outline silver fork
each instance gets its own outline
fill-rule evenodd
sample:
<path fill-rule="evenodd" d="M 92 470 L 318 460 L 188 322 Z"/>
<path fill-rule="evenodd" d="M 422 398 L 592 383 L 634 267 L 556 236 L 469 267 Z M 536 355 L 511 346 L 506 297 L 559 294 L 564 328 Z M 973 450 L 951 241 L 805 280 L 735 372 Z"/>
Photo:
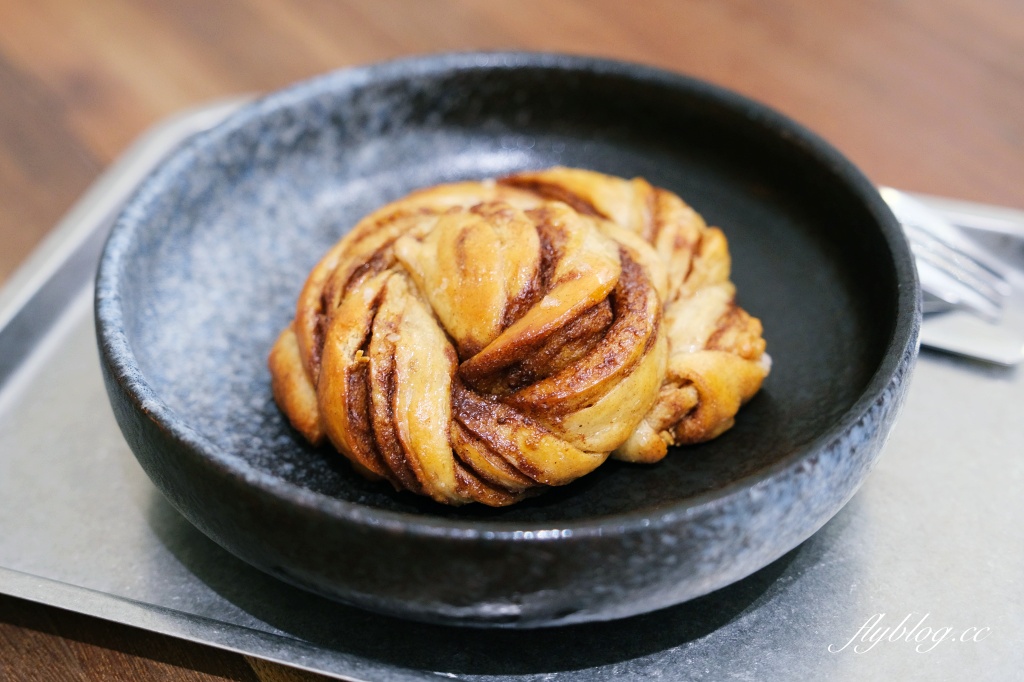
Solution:
<path fill-rule="evenodd" d="M 1012 289 L 1003 265 L 937 212 L 908 194 L 890 187 L 881 187 L 880 193 L 902 225 L 915 257 L 923 294 L 923 309 L 925 313 L 940 312 L 957 308 L 969 310 L 992 322 L 999 320 Z"/>

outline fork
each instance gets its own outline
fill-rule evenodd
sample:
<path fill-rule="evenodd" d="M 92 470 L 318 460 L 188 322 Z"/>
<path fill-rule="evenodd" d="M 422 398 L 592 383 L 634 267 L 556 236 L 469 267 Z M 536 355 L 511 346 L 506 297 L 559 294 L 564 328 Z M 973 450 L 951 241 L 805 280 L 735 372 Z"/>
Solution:
<path fill-rule="evenodd" d="M 957 308 L 968 310 L 991 322 L 997 322 L 1001 317 L 1007 298 L 1013 293 L 1005 268 L 996 258 L 981 248 L 957 227 L 927 205 L 903 192 L 890 187 L 881 187 L 879 191 L 901 224 L 914 254 L 923 293 L 923 313 L 941 312 Z"/>

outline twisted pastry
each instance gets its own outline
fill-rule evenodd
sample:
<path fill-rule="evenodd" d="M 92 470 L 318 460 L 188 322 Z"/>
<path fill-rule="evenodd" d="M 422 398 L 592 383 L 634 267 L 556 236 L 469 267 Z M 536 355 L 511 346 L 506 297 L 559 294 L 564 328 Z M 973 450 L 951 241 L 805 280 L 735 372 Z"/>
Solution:
<path fill-rule="evenodd" d="M 610 456 L 633 462 L 654 462 L 665 456 L 668 446 L 710 440 L 731 427 L 740 405 L 756 393 L 770 368 L 759 321 L 735 305 L 726 238 L 675 195 L 638 178 L 630 181 L 585 170 L 555 168 L 491 181 L 443 185 L 416 192 L 369 215 L 329 251 L 311 273 L 299 298 L 295 318 L 276 341 L 269 359 L 274 397 L 293 425 L 314 445 L 328 440 L 364 474 L 451 505 L 475 501 L 494 506 L 508 505 L 546 486 L 563 485 L 595 469 Z"/>

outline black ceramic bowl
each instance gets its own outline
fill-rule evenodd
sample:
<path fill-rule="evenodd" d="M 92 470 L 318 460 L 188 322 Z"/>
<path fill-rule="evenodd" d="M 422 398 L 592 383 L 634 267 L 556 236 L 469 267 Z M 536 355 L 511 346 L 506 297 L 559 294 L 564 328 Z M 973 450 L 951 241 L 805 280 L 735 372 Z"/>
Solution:
<path fill-rule="evenodd" d="M 115 224 L 99 268 L 96 304 L 97 330 L 105 380 L 118 422 L 144 469 L 176 508 L 214 541 L 266 572 L 322 595 L 377 611 L 426 621 L 528 627 L 618 618 L 674 604 L 720 588 L 765 566 L 809 537 L 850 499 L 871 468 L 900 408 L 915 357 L 919 318 L 914 267 L 899 227 L 871 184 L 834 149 L 795 123 L 756 103 L 706 83 L 641 66 L 567 56 L 523 54 L 458 54 L 401 61 L 325 75 L 262 99 L 182 148 L 144 183 Z M 285 422 L 271 398 L 265 358 L 276 335 L 291 317 L 298 291 L 320 255 L 365 213 L 418 187 L 558 164 L 583 167 L 628 177 L 640 175 L 681 195 L 728 235 L 741 304 L 763 321 L 774 368 L 760 394 L 741 410 L 736 427 L 711 443 L 675 451 L 654 467 L 611 463 L 569 486 L 510 508 L 443 507 L 359 478 L 338 454 L 308 447 Z"/>

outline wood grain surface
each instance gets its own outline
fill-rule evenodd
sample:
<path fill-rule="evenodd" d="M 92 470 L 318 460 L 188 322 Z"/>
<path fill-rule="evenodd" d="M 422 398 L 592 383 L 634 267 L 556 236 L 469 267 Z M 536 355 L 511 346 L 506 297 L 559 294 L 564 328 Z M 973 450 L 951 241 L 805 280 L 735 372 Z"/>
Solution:
<path fill-rule="evenodd" d="M 1024 208 L 1024 4 L 1018 0 L 834 0 L 814 3 L 801 0 L 691 0 L 520 0 L 512 3 L 483 0 L 0 0 L 0 282 L 4 281 L 98 174 L 146 128 L 177 110 L 222 96 L 271 90 L 327 70 L 411 54 L 474 49 L 530 49 L 598 55 L 648 63 L 710 80 L 769 104 L 818 132 L 845 153 L 878 184 Z M 318 676 L 7 597 L 0 597 L 0 680 L 313 680 Z"/>

